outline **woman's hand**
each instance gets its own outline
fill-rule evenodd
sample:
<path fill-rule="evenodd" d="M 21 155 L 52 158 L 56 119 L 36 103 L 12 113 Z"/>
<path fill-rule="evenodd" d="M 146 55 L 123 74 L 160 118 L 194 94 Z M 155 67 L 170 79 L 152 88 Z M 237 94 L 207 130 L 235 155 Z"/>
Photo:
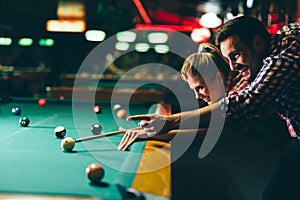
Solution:
<path fill-rule="evenodd" d="M 130 129 L 126 130 L 122 128 L 119 129 L 122 130 L 126 131 L 118 147 L 118 151 L 119 150 L 123 151 L 128 149 L 128 147 L 140 138 L 149 138 L 148 134 L 142 129 L 138 130 Z"/>
<path fill-rule="evenodd" d="M 164 134 L 178 127 L 177 126 L 176 122 L 179 121 L 175 119 L 177 118 L 172 118 L 171 116 L 152 114 L 148 114 L 146 115 L 137 115 L 128 117 L 127 120 L 141 120 L 138 125 L 139 125 L 139 127 L 143 128 L 148 137 L 152 137 L 159 134 Z"/>

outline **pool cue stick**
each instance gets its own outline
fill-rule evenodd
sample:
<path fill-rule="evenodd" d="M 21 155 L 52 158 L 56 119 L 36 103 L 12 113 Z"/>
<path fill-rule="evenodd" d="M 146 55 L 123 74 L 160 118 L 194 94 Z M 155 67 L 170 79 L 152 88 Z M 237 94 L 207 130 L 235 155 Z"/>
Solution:
<path fill-rule="evenodd" d="M 101 138 L 112 136 L 120 134 L 123 134 L 127 131 L 125 130 L 121 130 L 119 131 L 109 132 L 109 133 L 97 135 L 91 136 L 80 138 L 75 140 L 75 143 L 81 142 L 85 141 L 90 140 Z M 142 128 L 138 127 L 136 128 L 130 128 L 133 130 L 137 130 Z"/>

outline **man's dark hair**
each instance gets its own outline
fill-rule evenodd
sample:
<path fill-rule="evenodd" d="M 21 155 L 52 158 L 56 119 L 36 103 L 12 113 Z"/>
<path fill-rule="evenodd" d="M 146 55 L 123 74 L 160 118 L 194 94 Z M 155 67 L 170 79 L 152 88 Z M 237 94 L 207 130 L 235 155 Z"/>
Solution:
<path fill-rule="evenodd" d="M 248 16 L 241 16 L 228 21 L 224 25 L 220 27 L 216 34 L 215 41 L 216 45 L 220 45 L 220 43 L 228 38 L 228 37 L 233 36 L 239 36 L 240 40 L 245 44 L 250 47 L 252 47 L 252 43 L 255 35 L 258 35 L 262 37 L 267 43 L 268 44 L 270 40 L 270 35 L 265 26 L 262 22 L 255 18 Z"/>

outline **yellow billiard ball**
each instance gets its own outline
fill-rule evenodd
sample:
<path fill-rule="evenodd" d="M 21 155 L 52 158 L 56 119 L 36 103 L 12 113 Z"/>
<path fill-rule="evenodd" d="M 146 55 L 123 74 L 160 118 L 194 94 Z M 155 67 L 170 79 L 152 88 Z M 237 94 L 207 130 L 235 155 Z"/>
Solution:
<path fill-rule="evenodd" d="M 61 142 L 61 146 L 64 151 L 72 151 L 75 146 L 75 140 L 70 137 L 68 137 L 64 138 Z"/>

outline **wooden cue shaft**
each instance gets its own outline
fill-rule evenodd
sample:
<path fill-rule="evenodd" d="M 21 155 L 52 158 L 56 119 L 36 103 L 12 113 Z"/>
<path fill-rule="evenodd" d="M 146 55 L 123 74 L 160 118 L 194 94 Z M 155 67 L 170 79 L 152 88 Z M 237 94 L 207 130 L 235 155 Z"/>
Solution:
<path fill-rule="evenodd" d="M 75 142 L 81 142 L 89 140 L 97 139 L 100 138 L 107 137 L 115 135 L 122 134 L 126 132 L 126 130 L 121 130 L 119 131 L 111 132 L 104 134 L 97 135 L 85 137 L 83 138 L 76 139 Z M 139 128 L 132 128 L 132 130 L 137 130 L 142 128 L 137 127 Z"/>
<path fill-rule="evenodd" d="M 106 137 L 115 135 L 124 133 L 127 132 L 123 130 L 121 131 L 109 132 L 109 133 L 97 135 L 85 137 L 83 138 L 76 139 L 75 142 L 80 142 L 89 140 L 93 140 L 94 139 Z"/>

